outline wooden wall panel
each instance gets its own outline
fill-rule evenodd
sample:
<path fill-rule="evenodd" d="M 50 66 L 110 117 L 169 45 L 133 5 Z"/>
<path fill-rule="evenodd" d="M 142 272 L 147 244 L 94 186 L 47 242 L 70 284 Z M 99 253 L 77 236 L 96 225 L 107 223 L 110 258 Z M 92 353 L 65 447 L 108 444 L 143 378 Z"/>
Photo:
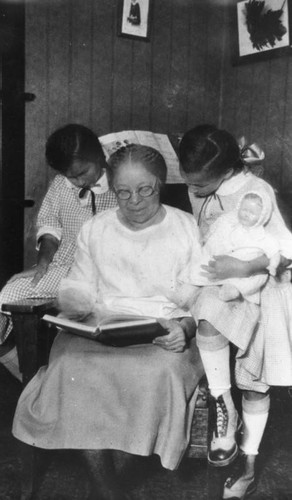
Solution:
<path fill-rule="evenodd" d="M 131 128 L 132 118 L 132 98 L 133 76 L 133 46 L 136 41 L 122 37 L 118 37 L 116 36 L 114 40 L 113 71 L 113 90 L 111 107 L 112 105 L 112 118 L 113 116 L 112 127 L 113 131 L 117 131 Z"/>
<path fill-rule="evenodd" d="M 251 121 L 248 140 L 251 141 L 257 141 L 265 150 L 266 136 L 266 125 L 268 118 L 269 87 L 270 85 L 270 65 L 265 60 L 257 64 L 253 65 L 253 77 L 251 89 L 250 88 L 251 94 L 250 99 L 252 103 L 251 110 Z"/>
<path fill-rule="evenodd" d="M 217 4 L 216 9 L 212 2 L 207 3 L 207 7 L 206 16 L 208 20 L 205 35 L 206 52 L 204 64 L 205 68 L 204 89 L 204 107 L 203 111 L 204 121 L 208 123 L 212 123 L 218 125 L 219 112 L 220 108 L 220 96 L 222 81 L 221 69 L 223 62 L 223 49 L 225 45 L 225 38 L 226 36 L 225 29 L 221 30 L 226 18 L 226 9 L 224 0 L 223 2 Z"/>
<path fill-rule="evenodd" d="M 113 78 L 114 74 L 113 67 L 113 57 L 114 41 L 116 34 L 116 18 L 115 16 L 116 8 L 114 0 L 108 0 L 102 3 L 93 1 L 92 26 L 92 73 L 91 92 L 92 96 L 91 109 L 91 124 L 93 128 L 98 135 L 103 135 L 111 131 L 113 120 L 112 113 L 113 91 Z"/>
<path fill-rule="evenodd" d="M 172 23 L 170 0 L 161 0 L 158 2 L 153 2 L 154 5 L 152 23 L 152 52 L 153 56 L 152 69 L 152 93 L 151 120 L 150 122 L 152 130 L 158 132 L 168 131 L 169 106 L 171 105 L 171 89 L 169 84 L 170 74 L 171 29 Z"/>
<path fill-rule="evenodd" d="M 132 91 L 131 114 L 131 128 L 136 129 L 147 130 L 151 130 L 151 114 L 150 116 L 152 93 L 152 81 L 151 77 L 152 67 L 152 47 L 151 43 L 144 42 L 139 42 L 135 41 L 133 45 L 132 74 Z"/>
<path fill-rule="evenodd" d="M 196 125 L 205 122 L 204 108 L 205 98 L 205 94 L 206 60 L 208 47 L 206 37 L 208 22 L 208 18 L 207 13 L 208 11 L 206 2 L 198 1 L 200 2 L 191 2 L 189 14 L 189 41 L 188 64 L 188 85 L 187 98 L 186 121 L 186 128 L 191 128 Z"/>
<path fill-rule="evenodd" d="M 287 70 L 287 80 L 285 100 L 286 102 L 284 117 L 284 128 L 282 150 L 282 190 L 291 200 L 291 207 L 292 205 L 292 111 L 291 113 L 292 105 L 292 62 L 291 58 L 288 58 L 287 63 L 288 63 Z"/>
<path fill-rule="evenodd" d="M 92 60 L 93 48 L 92 44 L 93 28 L 93 0 L 76 0 L 70 2 L 71 14 L 69 19 L 71 31 L 70 36 L 71 52 L 72 56 L 71 65 L 71 71 L 69 85 L 69 118 L 70 122 L 77 122 L 89 126 L 91 121 L 91 109 L 92 67 Z"/>
<path fill-rule="evenodd" d="M 287 58 L 270 60 L 269 102 L 268 103 L 268 114 L 266 122 L 266 141 L 265 146 L 267 158 L 268 172 L 268 180 L 270 180 L 275 188 L 281 191 L 281 180 L 282 176 L 281 172 L 282 168 L 282 150 L 284 130 L 284 124 L 286 101 L 287 67 Z"/>
<path fill-rule="evenodd" d="M 168 131 L 175 133 L 181 133 L 186 130 L 187 122 L 187 116 L 186 112 L 187 106 L 188 76 L 189 58 L 189 32 L 190 28 L 189 17 L 191 2 L 188 0 L 173 0 L 171 13 L 172 17 L 171 30 L 171 58 L 169 87 L 170 91 L 168 112 L 169 110 Z"/>
<path fill-rule="evenodd" d="M 25 235 L 24 239 L 25 257 L 25 266 L 33 262 L 35 255 L 35 222 L 41 200 L 47 187 L 48 181 L 48 177 L 47 170 L 45 166 L 44 151 L 47 134 L 48 90 L 47 39 L 48 35 L 47 28 L 47 6 L 44 4 L 37 9 L 33 3 L 27 3 L 26 8 L 26 33 L 30 35 L 26 37 L 26 76 L 25 87 L 26 91 L 35 94 L 36 98 L 34 101 L 26 104 L 26 109 L 25 160 L 26 164 L 25 181 L 25 195 L 27 199 L 31 199 L 35 201 L 35 206 L 25 210 Z"/>
<path fill-rule="evenodd" d="M 70 17 L 70 5 L 69 0 L 65 0 L 62 4 L 61 10 L 59 2 L 52 2 L 48 4 L 47 17 L 47 44 L 46 48 L 47 60 L 46 68 L 47 68 L 46 78 L 47 82 L 46 109 L 46 138 L 58 127 L 62 126 L 70 121 L 69 112 L 70 83 L 71 79 L 71 61 L 72 57 L 71 42 L 71 27 L 68 21 Z M 55 175 L 52 169 L 46 168 L 49 181 Z"/>

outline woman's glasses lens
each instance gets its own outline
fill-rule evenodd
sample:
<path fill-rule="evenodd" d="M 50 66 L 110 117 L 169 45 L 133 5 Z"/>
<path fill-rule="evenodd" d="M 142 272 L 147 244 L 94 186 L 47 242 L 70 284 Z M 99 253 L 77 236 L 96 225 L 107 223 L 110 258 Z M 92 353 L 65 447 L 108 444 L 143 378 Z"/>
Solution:
<path fill-rule="evenodd" d="M 143 186 L 138 189 L 138 190 L 134 192 L 127 190 L 117 190 L 115 191 L 116 195 L 119 199 L 126 200 L 131 198 L 131 197 L 135 192 L 140 196 L 144 198 L 149 197 L 155 192 L 155 189 L 151 186 Z"/>

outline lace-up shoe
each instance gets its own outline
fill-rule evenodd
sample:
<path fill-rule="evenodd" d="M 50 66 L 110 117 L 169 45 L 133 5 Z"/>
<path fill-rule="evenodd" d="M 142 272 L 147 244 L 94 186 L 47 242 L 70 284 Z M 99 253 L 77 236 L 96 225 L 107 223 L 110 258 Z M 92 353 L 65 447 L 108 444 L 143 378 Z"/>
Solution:
<path fill-rule="evenodd" d="M 223 496 L 222 499 L 225 500 L 244 500 L 248 498 L 256 489 L 255 472 L 254 468 L 255 464 L 255 455 L 246 455 L 241 450 L 237 459 L 232 467 L 232 470 L 229 476 L 226 480 L 224 484 Z"/>
<path fill-rule="evenodd" d="M 238 448 L 236 440 L 236 436 L 241 424 L 238 414 L 234 406 L 231 396 L 230 390 L 217 398 L 211 397 L 211 426 L 212 436 L 208 454 L 208 461 L 212 466 L 221 467 L 229 465 L 236 457 L 238 453 Z"/>

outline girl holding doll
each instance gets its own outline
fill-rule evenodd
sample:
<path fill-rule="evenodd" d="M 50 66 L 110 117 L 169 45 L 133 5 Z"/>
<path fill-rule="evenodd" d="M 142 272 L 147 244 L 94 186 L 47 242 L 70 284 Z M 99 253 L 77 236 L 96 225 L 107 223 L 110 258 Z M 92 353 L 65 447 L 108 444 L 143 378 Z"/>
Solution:
<path fill-rule="evenodd" d="M 270 199 L 272 206 L 271 215 L 265 226 L 267 233 L 279 243 L 281 259 L 275 276 L 270 275 L 261 292 L 260 304 L 246 300 L 241 296 L 225 302 L 220 296 L 220 287 L 216 285 L 216 280 L 247 277 L 267 273 L 270 262 L 266 254 L 246 261 L 227 255 L 217 255 L 203 268 L 214 281 L 214 286 L 203 287 L 191 310 L 198 323 L 197 342 L 207 377 L 216 417 L 208 457 L 210 463 L 217 467 L 229 465 L 238 456 L 234 469 L 224 484 L 223 499 L 245 499 L 255 488 L 255 460 L 268 418 L 270 402 L 269 385 L 292 385 L 292 354 L 291 350 L 292 330 L 292 286 L 290 282 L 290 271 L 285 270 L 292 258 L 292 236 L 286 227 L 278 208 L 273 189 L 268 183 L 253 174 L 247 166 L 245 156 L 247 149 L 241 149 L 232 135 L 211 125 L 200 125 L 187 132 L 180 143 L 179 154 L 182 176 L 189 187 L 189 195 L 193 211 L 198 223 L 203 244 L 207 240 L 212 226 L 218 218 L 235 210 L 245 193 L 255 191 Z M 243 391 L 242 404 L 243 433 L 239 451 L 236 441 L 237 432 L 241 423 L 231 395 L 230 360 L 230 341 L 238 348 L 235 369 L 236 384 Z M 260 150 L 254 145 L 248 149 L 248 164 L 262 160 Z"/>

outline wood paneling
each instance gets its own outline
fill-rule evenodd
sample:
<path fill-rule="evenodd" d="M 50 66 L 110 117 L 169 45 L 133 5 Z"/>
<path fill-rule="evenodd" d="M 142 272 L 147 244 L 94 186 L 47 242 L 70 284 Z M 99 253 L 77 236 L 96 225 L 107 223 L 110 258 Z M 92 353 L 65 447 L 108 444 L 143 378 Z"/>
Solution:
<path fill-rule="evenodd" d="M 99 135 L 128 128 L 145 129 L 166 133 L 181 132 L 199 123 L 212 122 L 229 130 L 237 136 L 245 135 L 249 140 L 258 141 L 266 150 L 266 175 L 279 191 L 292 192 L 291 148 L 292 144 L 291 120 L 292 96 L 292 64 L 289 58 L 254 63 L 242 66 L 231 66 L 231 55 L 234 26 L 231 13 L 234 3 L 227 0 L 153 0 L 152 20 L 149 43 L 117 36 L 117 0 L 44 0 L 40 2 L 27 2 L 26 15 L 26 90 L 37 95 L 36 101 L 27 105 L 26 126 L 26 197 L 35 199 L 37 203 L 32 216 L 26 219 L 26 239 L 25 243 L 26 263 L 32 262 L 35 216 L 51 175 L 45 167 L 44 154 L 45 139 L 55 128 L 70 121 L 75 121 L 92 127 Z"/>

